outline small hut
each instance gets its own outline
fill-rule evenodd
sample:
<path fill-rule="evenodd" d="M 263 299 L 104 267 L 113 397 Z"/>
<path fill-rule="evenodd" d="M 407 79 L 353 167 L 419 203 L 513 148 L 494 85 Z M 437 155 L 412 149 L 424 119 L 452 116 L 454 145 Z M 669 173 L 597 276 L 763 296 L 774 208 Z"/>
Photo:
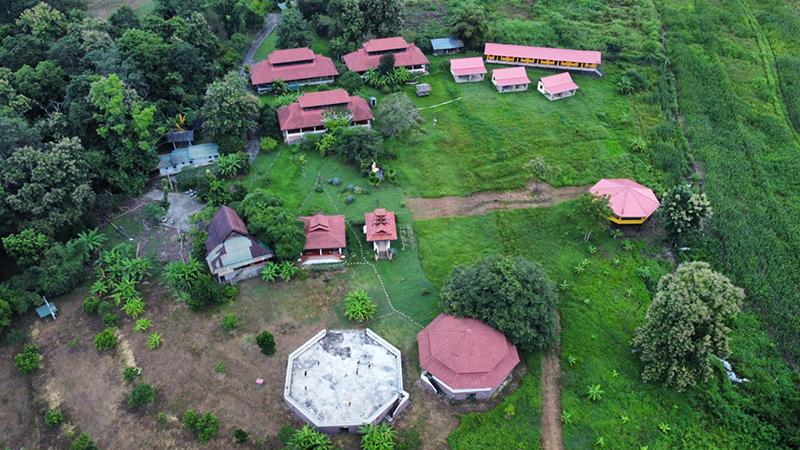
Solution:
<path fill-rule="evenodd" d="M 539 80 L 537 90 L 550 100 L 555 100 L 575 95 L 576 90 L 579 88 L 573 81 L 569 73 L 565 72 L 555 75 L 544 77 Z"/>
<path fill-rule="evenodd" d="M 630 224 L 639 225 L 643 224 L 661 204 L 651 189 L 627 179 L 602 179 L 589 190 L 593 194 L 599 196 L 609 196 L 609 203 L 614 215 L 608 218 L 611 222 L 624 225 Z"/>
<path fill-rule="evenodd" d="M 450 59 L 451 72 L 456 83 L 483 81 L 487 71 L 484 66 L 483 59 L 479 57 L 470 58 Z"/>
<path fill-rule="evenodd" d="M 464 48 L 464 44 L 462 40 L 457 38 L 448 37 L 448 38 L 431 39 L 430 41 L 432 46 L 434 56 L 453 54 L 461 52 Z"/>
<path fill-rule="evenodd" d="M 416 95 L 420 97 L 426 96 L 430 95 L 431 90 L 431 86 L 426 83 L 422 83 L 424 84 L 420 84 L 416 85 Z"/>
<path fill-rule="evenodd" d="M 499 92 L 503 93 L 507 92 L 526 91 L 531 81 L 530 80 L 524 67 L 512 67 L 514 68 L 496 69 L 492 71 L 492 82 L 496 87 Z"/>

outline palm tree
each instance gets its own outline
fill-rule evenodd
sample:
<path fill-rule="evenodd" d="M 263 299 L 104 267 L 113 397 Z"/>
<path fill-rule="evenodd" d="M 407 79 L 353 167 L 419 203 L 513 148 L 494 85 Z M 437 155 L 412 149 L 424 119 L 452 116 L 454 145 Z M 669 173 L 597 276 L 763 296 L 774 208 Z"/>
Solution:
<path fill-rule="evenodd" d="M 372 301 L 365 291 L 356 291 L 348 293 L 348 294 L 344 301 L 345 307 L 345 315 L 350 319 L 362 323 L 372 318 L 377 310 L 377 306 Z"/>
<path fill-rule="evenodd" d="M 275 282 L 278 277 L 278 265 L 271 261 L 264 268 L 261 273 L 262 275 L 262 279 L 265 281 Z"/>
<path fill-rule="evenodd" d="M 85 243 L 90 253 L 92 253 L 96 250 L 100 249 L 106 241 L 106 236 L 100 232 L 97 228 L 84 232 L 78 233 L 78 238 Z"/>
<path fill-rule="evenodd" d="M 280 277 L 285 281 L 289 281 L 300 269 L 294 265 L 291 261 L 285 261 L 280 264 Z"/>

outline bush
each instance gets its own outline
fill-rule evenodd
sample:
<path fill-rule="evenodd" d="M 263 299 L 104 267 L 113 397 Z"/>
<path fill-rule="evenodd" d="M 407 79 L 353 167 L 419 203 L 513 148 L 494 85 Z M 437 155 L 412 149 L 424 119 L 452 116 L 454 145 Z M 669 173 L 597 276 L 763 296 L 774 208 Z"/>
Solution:
<path fill-rule="evenodd" d="M 226 371 L 226 366 L 225 364 L 220 362 L 221 363 L 217 363 L 214 367 L 214 372 L 219 373 L 225 373 Z"/>
<path fill-rule="evenodd" d="M 116 326 L 116 322 L 118 318 L 118 316 L 114 314 L 105 314 L 102 319 L 103 324 L 108 328 L 111 328 Z"/>
<path fill-rule="evenodd" d="M 232 135 L 228 135 L 220 139 L 219 139 L 217 143 L 219 148 L 218 149 L 220 155 L 226 155 L 235 153 L 240 152 L 245 148 L 245 144 L 244 140 L 237 136 Z"/>
<path fill-rule="evenodd" d="M 236 443 L 241 444 L 245 443 L 248 439 L 248 433 L 241 429 L 236 429 L 234 433 L 234 438 L 236 442 Z"/>
<path fill-rule="evenodd" d="M 231 331 L 235 330 L 238 326 L 238 317 L 234 314 L 229 314 L 224 316 L 222 320 L 222 328 L 226 330 Z"/>
<path fill-rule="evenodd" d="M 272 334 L 265 330 L 261 334 L 256 337 L 256 342 L 263 354 L 270 356 L 276 352 L 275 340 Z"/>
<path fill-rule="evenodd" d="M 303 449 L 326 450 L 331 450 L 333 447 L 332 443 L 329 437 L 306 424 L 302 429 L 295 430 L 287 446 L 290 449 Z"/>
<path fill-rule="evenodd" d="M 73 444 L 71 448 L 73 450 L 98 450 L 91 438 L 86 432 L 82 432 Z"/>
<path fill-rule="evenodd" d="M 103 351 L 112 348 L 116 345 L 116 338 L 114 334 L 110 329 L 106 328 L 101 332 L 94 337 L 94 344 L 98 350 Z"/>
<path fill-rule="evenodd" d="M 680 244 L 685 237 L 700 231 L 703 225 L 703 221 L 712 215 L 710 204 L 704 193 L 694 192 L 687 185 L 681 184 L 672 189 L 665 197 L 660 212 L 666 230 L 675 243 Z"/>
<path fill-rule="evenodd" d="M 73 350 L 75 350 L 79 345 L 79 337 L 76 336 L 67 343 L 68 347 Z"/>
<path fill-rule="evenodd" d="M 25 341 L 25 334 L 22 330 L 16 329 L 12 329 L 7 332 L 6 337 L 6 343 L 9 345 L 16 345 L 21 343 Z"/>
<path fill-rule="evenodd" d="M 221 304 L 225 302 L 225 298 L 223 294 L 223 288 L 211 278 L 210 274 L 201 274 L 192 288 L 189 297 L 184 301 L 192 312 L 201 312 L 207 304 Z"/>
<path fill-rule="evenodd" d="M 96 311 L 99 315 L 104 316 L 112 311 L 113 307 L 112 303 L 108 301 L 103 301 L 99 303 L 99 304 Z"/>
<path fill-rule="evenodd" d="M 556 322 L 555 309 L 558 301 L 555 284 L 548 278 L 546 272 L 537 264 L 520 257 L 495 257 L 481 259 L 472 266 L 457 265 L 446 279 L 441 292 L 441 306 L 445 313 L 460 317 L 474 317 L 504 334 L 511 343 L 526 350 L 533 350 L 547 346 L 554 341 Z"/>
<path fill-rule="evenodd" d="M 83 305 L 83 311 L 87 314 L 95 314 L 98 312 L 98 308 L 100 304 L 100 299 L 94 297 L 90 297 L 85 299 Z"/>
<path fill-rule="evenodd" d="M 338 77 L 337 83 L 339 87 L 347 91 L 349 95 L 353 95 L 359 90 L 363 87 L 364 83 L 361 75 L 356 72 L 348 71 Z"/>
<path fill-rule="evenodd" d="M 140 369 L 135 367 L 129 366 L 124 369 L 122 376 L 123 374 L 123 379 L 128 382 L 133 382 L 140 374 Z"/>
<path fill-rule="evenodd" d="M 362 291 L 349 292 L 344 300 L 345 314 L 349 319 L 362 323 L 371 319 L 377 311 L 377 306 L 366 293 L 363 289 Z"/>
<path fill-rule="evenodd" d="M 39 360 L 39 350 L 37 346 L 32 344 L 25 345 L 24 352 L 16 355 L 15 358 L 15 366 L 23 375 L 34 371 L 40 367 Z"/>
<path fill-rule="evenodd" d="M 193 410 L 189 410 L 185 413 L 183 422 L 184 426 L 191 431 L 196 433 L 203 444 L 204 444 L 215 435 L 218 427 L 218 419 L 211 413 L 206 413 L 203 417 Z"/>
<path fill-rule="evenodd" d="M 146 405 L 154 401 L 155 394 L 154 389 L 150 384 L 146 383 L 141 383 L 132 390 L 129 401 L 129 405 L 133 406 L 137 406 Z"/>
<path fill-rule="evenodd" d="M 60 410 L 54 410 L 45 412 L 45 423 L 50 427 L 56 426 L 60 424 L 63 420 L 63 416 Z"/>
<path fill-rule="evenodd" d="M 380 160 L 384 152 L 383 145 L 383 141 L 379 133 L 370 129 L 361 127 L 343 129 L 333 146 L 334 152 L 348 161 L 355 164 L 362 174 L 366 174 L 370 171 L 372 163 Z"/>

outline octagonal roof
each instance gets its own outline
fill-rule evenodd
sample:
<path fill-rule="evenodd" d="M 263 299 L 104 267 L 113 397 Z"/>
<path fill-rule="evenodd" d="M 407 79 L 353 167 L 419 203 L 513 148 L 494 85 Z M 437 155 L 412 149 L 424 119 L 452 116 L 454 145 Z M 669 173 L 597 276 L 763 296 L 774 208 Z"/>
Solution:
<path fill-rule="evenodd" d="M 421 367 L 453 389 L 483 389 L 496 387 L 503 381 L 520 360 L 515 346 L 510 344 L 504 335 L 474 318 L 457 318 L 450 315 L 441 314 L 418 334 L 418 341 Z"/>
<path fill-rule="evenodd" d="M 343 427 L 370 423 L 394 404 L 403 395 L 401 356 L 400 351 L 370 330 L 323 330 L 289 355 L 284 395 L 285 399 L 317 427 Z"/>

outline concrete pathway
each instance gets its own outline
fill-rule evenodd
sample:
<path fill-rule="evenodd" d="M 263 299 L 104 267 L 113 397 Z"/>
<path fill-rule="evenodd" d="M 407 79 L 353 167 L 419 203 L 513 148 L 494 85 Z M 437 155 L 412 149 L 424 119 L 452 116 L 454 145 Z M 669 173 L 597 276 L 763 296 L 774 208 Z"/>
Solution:
<path fill-rule="evenodd" d="M 245 77 L 244 69 L 246 65 L 251 65 L 255 54 L 259 46 L 274 29 L 281 14 L 268 14 L 266 17 L 266 26 L 256 38 L 246 53 L 239 71 L 239 76 L 243 78 Z"/>

